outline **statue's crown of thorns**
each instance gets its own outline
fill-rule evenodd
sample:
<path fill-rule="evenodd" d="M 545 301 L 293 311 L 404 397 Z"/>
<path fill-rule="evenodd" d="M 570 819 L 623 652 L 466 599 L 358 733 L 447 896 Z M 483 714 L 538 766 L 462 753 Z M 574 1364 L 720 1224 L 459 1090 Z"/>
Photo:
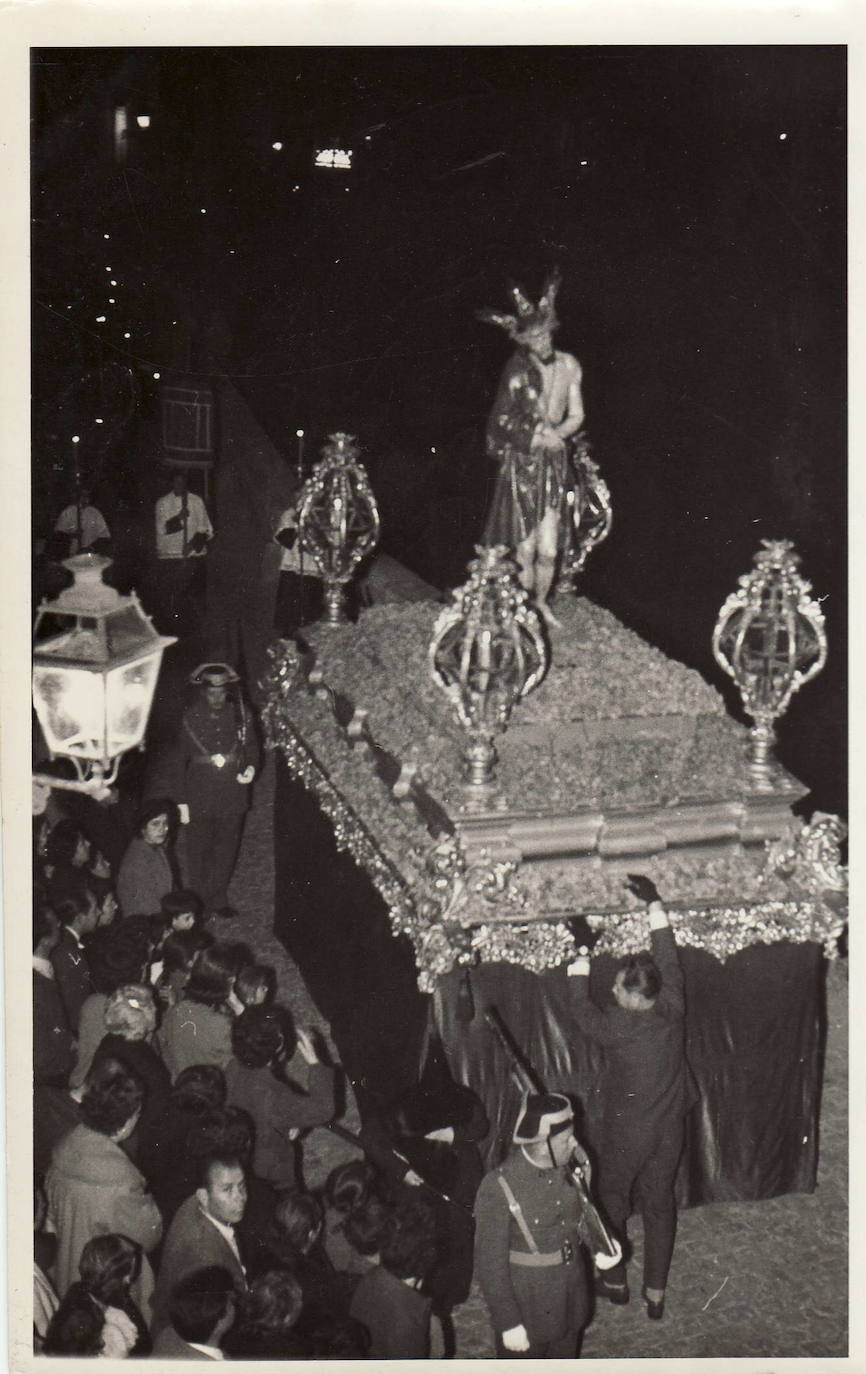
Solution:
<path fill-rule="evenodd" d="M 542 329 L 555 329 L 558 324 L 555 308 L 555 302 L 561 279 L 560 272 L 554 271 L 548 277 L 537 305 L 528 297 L 521 286 L 514 284 L 510 286 L 509 291 L 515 305 L 515 314 L 509 314 L 485 309 L 477 312 L 477 316 L 480 320 L 503 327 L 512 338 L 518 339 L 527 334 Z"/>

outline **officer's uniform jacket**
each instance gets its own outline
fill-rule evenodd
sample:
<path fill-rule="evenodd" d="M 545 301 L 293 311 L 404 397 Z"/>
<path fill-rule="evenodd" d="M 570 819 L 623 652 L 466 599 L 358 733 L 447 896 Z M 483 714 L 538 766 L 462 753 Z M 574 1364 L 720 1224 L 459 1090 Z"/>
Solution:
<path fill-rule="evenodd" d="M 499 1168 L 486 1174 L 476 1198 L 475 1270 L 496 1331 L 500 1333 L 521 1324 L 525 1326 L 532 1346 L 559 1339 L 573 1329 L 579 1330 L 588 1318 L 589 1312 L 577 1193 L 562 1168 L 538 1169 L 518 1147 Z M 509 1201 L 497 1178 L 502 1173 L 522 1211 L 543 1263 L 519 1263 L 519 1257 L 533 1258 L 520 1226 L 509 1209 Z M 563 1259 L 563 1247 L 570 1258 Z"/>
<path fill-rule="evenodd" d="M 250 806 L 251 788 L 237 781 L 237 776 L 250 764 L 258 768 L 259 750 L 250 713 L 242 702 L 227 701 L 218 712 L 213 712 L 205 700 L 199 700 L 185 712 L 178 739 L 176 755 L 175 801 L 188 804 L 191 817 L 206 815 L 230 816 L 243 814 Z"/>

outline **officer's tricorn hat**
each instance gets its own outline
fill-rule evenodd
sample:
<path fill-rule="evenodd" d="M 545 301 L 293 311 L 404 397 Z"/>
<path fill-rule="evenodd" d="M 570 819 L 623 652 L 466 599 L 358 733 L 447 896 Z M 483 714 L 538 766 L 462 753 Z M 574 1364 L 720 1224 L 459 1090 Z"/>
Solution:
<path fill-rule="evenodd" d="M 231 666 L 224 663 L 206 663 L 200 665 L 190 674 L 189 681 L 192 685 L 206 687 L 220 687 L 227 686 L 239 682 L 239 676 Z"/>
<path fill-rule="evenodd" d="M 572 1126 L 573 1122 L 573 1110 L 568 1098 L 563 1095 L 554 1093 L 528 1094 L 523 1103 L 513 1134 L 513 1143 L 522 1145 L 542 1142 Z"/>

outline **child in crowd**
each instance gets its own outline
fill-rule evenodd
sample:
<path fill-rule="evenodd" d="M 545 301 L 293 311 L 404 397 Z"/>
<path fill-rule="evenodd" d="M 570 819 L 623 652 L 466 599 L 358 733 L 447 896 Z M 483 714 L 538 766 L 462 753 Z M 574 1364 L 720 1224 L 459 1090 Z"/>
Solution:
<path fill-rule="evenodd" d="M 216 942 L 208 932 L 195 929 L 177 931 L 169 930 L 165 936 L 159 953 L 161 957 L 151 965 L 151 977 L 158 998 L 164 1010 L 174 1007 L 183 997 L 195 959 L 200 951 L 211 947 Z"/>
<path fill-rule="evenodd" d="M 235 991 L 238 999 L 245 1008 L 272 1005 L 275 997 L 277 984 L 276 973 L 272 966 L 256 963 L 244 965 L 235 981 Z"/>

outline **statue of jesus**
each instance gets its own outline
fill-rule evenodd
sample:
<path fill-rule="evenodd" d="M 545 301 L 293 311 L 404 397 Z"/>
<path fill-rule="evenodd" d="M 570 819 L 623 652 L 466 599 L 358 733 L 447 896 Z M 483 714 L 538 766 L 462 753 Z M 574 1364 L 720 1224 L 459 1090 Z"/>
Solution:
<path fill-rule="evenodd" d="M 510 290 L 517 310 L 513 316 L 491 311 L 479 312 L 479 318 L 505 328 L 518 347 L 505 366 L 487 426 L 486 437 L 487 453 L 500 463 L 482 537 L 485 545 L 507 544 L 516 554 L 521 580 L 547 624 L 558 624 L 547 601 L 554 582 L 558 554 L 572 542 L 574 516 L 578 510 L 568 442 L 581 428 L 584 418 L 581 388 L 582 371 L 576 357 L 553 348 L 552 335 L 558 323 L 554 306 L 560 278 L 555 274 L 549 278 L 536 307 L 517 285 Z"/>

